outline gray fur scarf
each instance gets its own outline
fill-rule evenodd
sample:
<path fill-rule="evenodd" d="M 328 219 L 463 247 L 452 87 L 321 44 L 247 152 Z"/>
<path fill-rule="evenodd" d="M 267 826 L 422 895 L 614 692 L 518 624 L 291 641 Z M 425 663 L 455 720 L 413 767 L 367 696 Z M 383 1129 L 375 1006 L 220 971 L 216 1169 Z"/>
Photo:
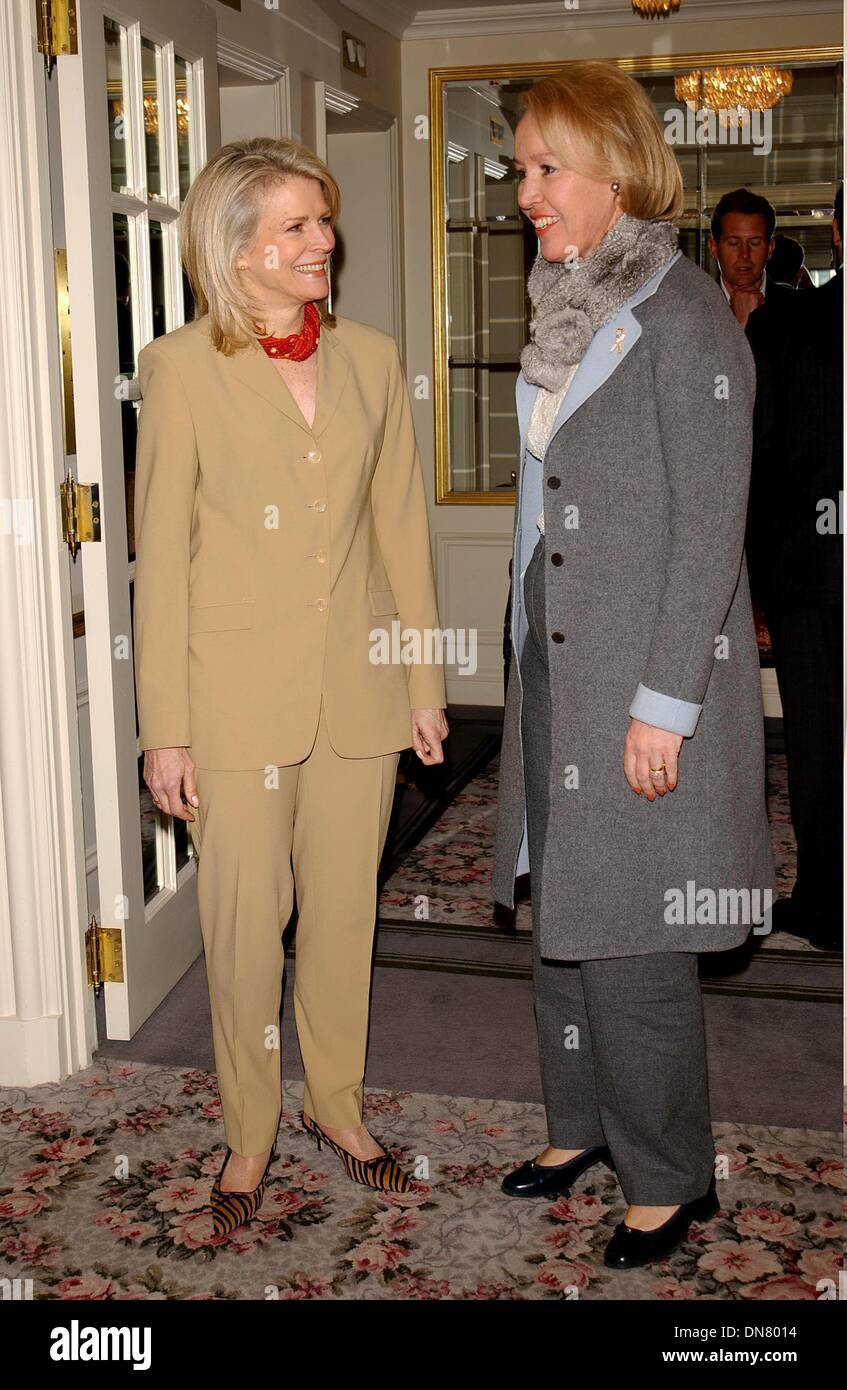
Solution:
<path fill-rule="evenodd" d="M 561 387 L 571 366 L 582 359 L 594 335 L 618 310 L 678 249 L 677 231 L 670 221 L 649 221 L 622 214 L 587 258 L 571 262 L 550 262 L 539 253 L 528 278 L 528 293 L 536 313 L 530 325 L 530 340 L 521 352 L 521 364 L 525 380 L 554 391 Z"/>

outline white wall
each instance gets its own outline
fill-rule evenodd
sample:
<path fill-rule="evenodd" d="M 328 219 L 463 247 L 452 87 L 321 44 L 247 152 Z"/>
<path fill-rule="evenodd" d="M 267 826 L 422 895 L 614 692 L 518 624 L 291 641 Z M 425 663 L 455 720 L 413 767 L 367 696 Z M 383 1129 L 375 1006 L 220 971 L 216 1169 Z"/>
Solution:
<path fill-rule="evenodd" d="M 387 131 L 345 133 L 327 133 L 327 162 L 339 185 L 341 193 L 341 210 L 336 232 L 338 244 L 333 263 L 340 268 L 333 275 L 333 310 L 339 314 L 373 326 L 395 337 L 402 347 L 401 321 L 398 312 L 398 297 L 401 291 L 400 261 L 395 244 L 399 208 L 394 206 L 391 164 L 391 133 Z"/>

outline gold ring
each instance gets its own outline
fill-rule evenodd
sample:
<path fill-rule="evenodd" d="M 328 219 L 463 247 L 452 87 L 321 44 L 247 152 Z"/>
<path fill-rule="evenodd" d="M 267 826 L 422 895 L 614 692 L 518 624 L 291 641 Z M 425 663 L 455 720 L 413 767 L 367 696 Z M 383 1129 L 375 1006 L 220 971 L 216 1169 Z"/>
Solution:
<path fill-rule="evenodd" d="M 652 773 L 657 773 L 661 772 L 666 771 L 665 763 L 661 765 L 661 766 L 657 768 L 649 767 L 649 771 Z"/>

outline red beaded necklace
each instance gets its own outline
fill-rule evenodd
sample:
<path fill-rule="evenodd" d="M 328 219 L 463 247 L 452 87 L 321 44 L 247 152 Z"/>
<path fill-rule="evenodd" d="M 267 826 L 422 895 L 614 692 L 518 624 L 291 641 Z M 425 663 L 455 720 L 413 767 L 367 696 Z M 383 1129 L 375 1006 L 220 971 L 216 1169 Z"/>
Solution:
<path fill-rule="evenodd" d="M 320 334 L 320 316 L 314 303 L 310 301 L 305 304 L 303 323 L 301 331 L 282 337 L 267 336 L 257 339 L 267 355 L 276 358 L 285 358 L 300 362 L 313 354 L 317 347 Z"/>

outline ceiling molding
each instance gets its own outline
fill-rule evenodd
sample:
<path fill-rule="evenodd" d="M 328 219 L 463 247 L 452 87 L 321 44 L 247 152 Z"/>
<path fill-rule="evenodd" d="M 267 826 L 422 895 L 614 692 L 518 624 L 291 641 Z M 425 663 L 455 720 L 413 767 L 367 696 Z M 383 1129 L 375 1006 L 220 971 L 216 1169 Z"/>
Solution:
<path fill-rule="evenodd" d="M 398 38 L 409 37 L 409 31 L 414 24 L 416 17 L 419 12 L 419 5 L 413 0 L 357 0 L 353 3 L 349 0 L 341 0 L 345 7 Z"/>
<path fill-rule="evenodd" d="M 286 67 L 272 59 L 260 55 L 239 45 L 219 34 L 217 40 L 217 60 L 219 65 L 253 78 L 258 81 L 272 81 L 277 80 L 286 73 Z"/>
<path fill-rule="evenodd" d="M 646 34 L 655 35 L 668 26 L 694 22 L 719 22 L 741 18 L 765 21 L 780 18 L 797 18 L 797 0 L 682 0 L 681 8 L 666 20 L 647 21 L 634 13 L 630 0 L 581 0 L 581 9 L 566 10 L 562 0 L 493 1 L 486 5 L 461 3 L 441 8 L 432 8 L 412 0 L 343 0 L 344 6 L 401 39 L 443 39 L 469 36 L 537 32 L 569 32 L 581 26 L 591 29 L 608 27 L 637 26 Z M 842 14 L 841 0 L 804 0 L 803 15 Z"/>
<path fill-rule="evenodd" d="M 324 83 L 324 99 L 327 109 L 338 115 L 345 116 L 351 112 L 355 112 L 360 102 L 360 98 L 337 88 Z"/>

